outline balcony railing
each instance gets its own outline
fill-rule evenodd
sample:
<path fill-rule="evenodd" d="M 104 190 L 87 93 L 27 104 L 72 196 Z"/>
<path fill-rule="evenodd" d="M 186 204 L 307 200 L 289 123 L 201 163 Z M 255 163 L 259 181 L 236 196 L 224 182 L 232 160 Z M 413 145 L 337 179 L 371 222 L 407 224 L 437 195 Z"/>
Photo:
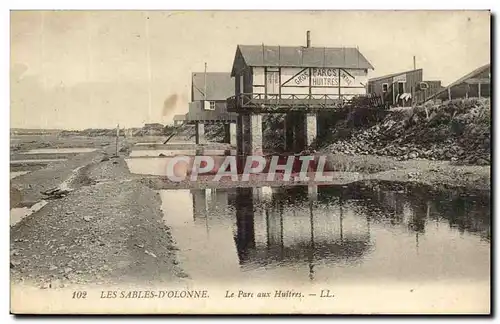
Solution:
<path fill-rule="evenodd" d="M 227 109 L 231 112 L 249 110 L 253 111 L 280 112 L 295 110 L 320 110 L 339 109 L 349 105 L 364 106 L 374 108 L 383 106 L 381 98 L 367 95 L 358 95 L 353 97 L 352 95 L 341 96 L 329 94 L 263 94 L 255 93 L 249 94 L 243 93 L 227 99 Z"/>

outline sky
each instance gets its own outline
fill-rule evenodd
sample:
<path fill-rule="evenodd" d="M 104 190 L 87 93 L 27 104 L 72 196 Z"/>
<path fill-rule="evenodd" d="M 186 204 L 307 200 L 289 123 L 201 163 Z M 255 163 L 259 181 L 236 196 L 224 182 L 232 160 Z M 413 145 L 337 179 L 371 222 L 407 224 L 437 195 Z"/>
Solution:
<path fill-rule="evenodd" d="M 203 72 L 206 61 L 208 72 L 230 72 L 238 44 L 252 45 L 259 44 L 289 46 L 305 46 L 307 29 L 311 31 L 311 46 L 328 47 L 357 47 L 375 68 L 369 72 L 369 78 L 412 69 L 415 55 L 417 68 L 423 68 L 424 80 L 440 80 L 446 85 L 478 67 L 490 62 L 490 15 L 488 11 L 225 11 L 10 11 L 11 43 L 10 76 L 11 128 L 57 128 L 72 129 L 121 127 L 139 127 L 148 122 L 171 123 L 174 115 L 187 113 L 190 96 L 191 72 Z"/>

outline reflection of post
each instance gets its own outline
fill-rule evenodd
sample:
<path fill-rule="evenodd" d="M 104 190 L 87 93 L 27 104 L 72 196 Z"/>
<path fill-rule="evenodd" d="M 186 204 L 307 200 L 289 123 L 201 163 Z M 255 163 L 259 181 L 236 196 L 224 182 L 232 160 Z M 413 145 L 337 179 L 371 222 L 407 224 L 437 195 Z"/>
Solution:
<path fill-rule="evenodd" d="M 431 203 L 430 201 L 427 201 L 427 219 L 429 219 L 430 215 L 430 211 Z M 435 223 L 436 224 L 436 228 L 439 228 L 439 217 L 434 217 Z"/>
<path fill-rule="evenodd" d="M 267 246 L 269 247 L 278 246 L 283 247 L 283 207 L 281 203 L 280 205 L 274 206 L 270 209 L 266 207 L 266 217 L 267 239 Z"/>
<path fill-rule="evenodd" d="M 308 188 L 308 197 L 310 201 L 316 201 L 318 197 L 318 186 L 316 185 L 309 185 Z"/>
<path fill-rule="evenodd" d="M 266 224 L 267 247 L 269 248 L 271 243 L 270 239 L 271 235 L 270 224 L 270 220 L 269 213 L 270 213 L 268 208 L 266 208 L 264 209 Z"/>
<path fill-rule="evenodd" d="M 237 188 L 236 220 L 237 230 L 235 240 L 240 263 L 244 263 L 247 259 L 249 250 L 254 249 L 255 247 L 254 215 L 253 207 L 254 207 L 252 188 Z"/>
<path fill-rule="evenodd" d="M 284 251 L 284 233 L 283 216 L 284 208 L 283 204 L 280 204 L 280 218 L 279 216 L 280 222 L 280 233 L 281 251 L 281 255 L 283 259 Z"/>
<path fill-rule="evenodd" d="M 206 194 L 205 205 L 206 206 L 205 211 L 206 209 L 205 218 L 205 223 L 206 227 L 207 235 L 209 234 L 209 216 L 213 211 L 214 213 L 218 202 L 216 200 L 217 190 L 215 189 L 207 189 L 205 190 Z"/>
<path fill-rule="evenodd" d="M 207 214 L 207 203 L 206 190 L 204 189 L 193 189 L 195 190 L 191 190 L 191 192 L 193 200 L 193 215 L 194 221 L 195 223 L 201 219 L 202 219 L 207 217 L 206 212 Z"/>
<path fill-rule="evenodd" d="M 339 201 L 340 215 L 340 240 L 342 244 L 343 242 L 343 205 L 342 207 L 343 203 L 342 192 L 339 197 Z"/>
<path fill-rule="evenodd" d="M 230 190 L 226 192 L 227 195 L 228 205 L 235 206 L 236 206 L 237 201 L 236 200 L 237 196 L 237 192 L 234 190 Z"/>
<path fill-rule="evenodd" d="M 370 237 L 371 231 L 371 218 L 369 214 L 368 213 L 366 217 L 367 223 L 367 231 L 368 237 Z"/>
<path fill-rule="evenodd" d="M 394 202 L 394 212 L 395 224 L 400 224 L 403 222 L 404 214 L 404 201 L 401 196 L 397 193 L 394 196 L 395 201 Z"/>
<path fill-rule="evenodd" d="M 251 189 L 253 194 L 252 197 L 255 201 L 260 201 L 260 200 L 262 197 L 262 188 L 260 187 L 255 187 Z"/>
<path fill-rule="evenodd" d="M 213 209 L 214 211 L 217 209 L 223 209 L 227 207 L 228 203 L 228 192 L 225 190 L 218 189 L 214 189 L 215 191 L 215 197 L 213 200 Z"/>
<path fill-rule="evenodd" d="M 413 207 L 413 208 L 410 206 L 412 214 L 409 226 L 414 231 L 420 233 L 425 233 L 425 228 L 427 219 L 427 215 L 428 211 L 427 210 L 425 215 L 422 210 L 421 210 L 417 207 Z"/>
<path fill-rule="evenodd" d="M 313 209 L 313 205 L 312 200 L 309 204 L 310 218 L 311 242 L 311 246 L 309 256 L 309 278 L 310 280 L 314 280 L 314 253 L 315 249 L 314 234 L 314 220 Z"/>
<path fill-rule="evenodd" d="M 416 252 L 418 256 L 419 253 L 419 234 L 420 233 L 416 232 Z"/>

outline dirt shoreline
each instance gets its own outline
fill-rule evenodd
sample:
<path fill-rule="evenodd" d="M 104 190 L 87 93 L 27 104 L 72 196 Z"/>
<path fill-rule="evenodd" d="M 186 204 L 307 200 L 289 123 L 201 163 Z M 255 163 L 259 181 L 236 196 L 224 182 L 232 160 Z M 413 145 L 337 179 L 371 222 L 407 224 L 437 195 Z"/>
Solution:
<path fill-rule="evenodd" d="M 52 186 L 57 186 L 72 176 L 71 190 L 66 197 L 49 201 L 45 207 L 11 227 L 11 279 L 13 284 L 23 284 L 43 288 L 59 288 L 71 285 L 135 283 L 144 283 L 145 278 L 150 284 L 179 282 L 187 276 L 177 264 L 176 249 L 168 227 L 164 224 L 160 198 L 157 192 L 142 184 L 138 177 L 129 173 L 123 155 L 115 159 L 105 152 L 87 153 L 51 167 L 14 179 L 13 185 L 21 187 L 22 196 L 21 201 L 25 203 L 43 198 L 39 191 Z"/>
<path fill-rule="evenodd" d="M 171 236 L 169 228 L 164 224 L 160 198 L 157 190 L 181 188 L 221 188 L 234 187 L 236 183 L 229 181 L 213 182 L 210 176 L 200 176 L 198 182 L 174 183 L 165 178 L 131 174 L 125 162 L 126 150 L 117 157 L 113 157 L 114 148 L 108 147 L 90 153 L 78 154 L 65 161 L 51 164 L 47 167 L 13 179 L 10 184 L 19 194 L 11 208 L 18 205 L 28 205 L 45 198 L 40 192 L 55 187 L 71 178 L 71 190 L 66 197 L 49 201 L 45 207 L 11 227 L 11 277 L 13 283 L 22 283 L 43 288 L 56 288 L 70 285 L 128 283 L 136 284 L 178 283 L 188 276 L 178 263 L 176 246 Z M 456 188 L 490 194 L 490 166 L 457 166 L 445 161 L 415 160 L 401 161 L 391 158 L 377 156 L 328 154 L 328 163 L 337 171 L 331 184 L 347 184 L 362 181 L 383 181 L 397 183 L 420 184 L 445 189 Z M 276 181 L 271 182 L 256 177 L 255 181 L 237 184 L 237 186 L 264 186 L 303 185 L 308 183 Z M 130 143 L 122 141 L 121 146 L 129 147 Z"/>

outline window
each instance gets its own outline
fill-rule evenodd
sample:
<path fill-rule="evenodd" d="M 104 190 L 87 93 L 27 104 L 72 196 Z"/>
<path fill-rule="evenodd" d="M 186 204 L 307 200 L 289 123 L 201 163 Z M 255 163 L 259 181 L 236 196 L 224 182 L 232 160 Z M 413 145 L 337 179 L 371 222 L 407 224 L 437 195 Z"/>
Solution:
<path fill-rule="evenodd" d="M 388 91 L 388 84 L 387 83 L 383 83 L 382 86 L 382 92 L 384 92 L 384 93 Z"/>
<path fill-rule="evenodd" d="M 418 86 L 418 89 L 421 90 L 425 90 L 429 88 L 429 87 L 428 83 L 424 82 L 420 82 Z"/>
<path fill-rule="evenodd" d="M 265 75 L 264 68 L 258 67 L 254 67 L 253 70 L 253 85 L 256 86 L 264 86 L 265 84 Z"/>
<path fill-rule="evenodd" d="M 204 110 L 215 110 L 215 101 L 205 101 L 204 100 L 203 105 Z"/>

